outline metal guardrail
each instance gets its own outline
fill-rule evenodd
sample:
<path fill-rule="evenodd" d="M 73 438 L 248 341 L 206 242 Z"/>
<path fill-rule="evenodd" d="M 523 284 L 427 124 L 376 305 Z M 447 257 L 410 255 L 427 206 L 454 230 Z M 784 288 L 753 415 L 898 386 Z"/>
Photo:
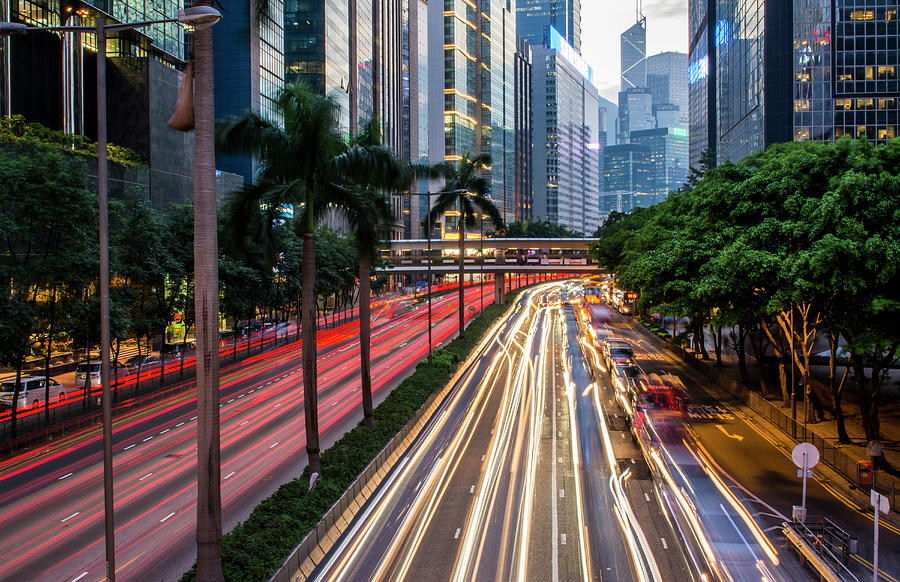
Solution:
<path fill-rule="evenodd" d="M 701 360 L 695 353 L 673 343 L 667 339 L 666 347 L 702 374 L 714 380 L 716 384 L 727 391 L 734 397 L 768 420 L 794 442 L 810 442 L 819 449 L 821 456 L 820 461 L 837 472 L 851 483 L 857 486 L 875 489 L 890 499 L 891 512 L 896 513 L 897 491 L 900 487 L 900 480 L 891 475 L 872 471 L 873 481 L 871 485 L 859 483 L 857 472 L 857 459 L 852 457 L 808 426 L 797 420 L 779 406 L 767 400 L 760 395 Z"/>
<path fill-rule="evenodd" d="M 782 532 L 790 545 L 797 553 L 802 563 L 814 571 L 822 582 L 859 582 L 859 580 L 828 546 L 821 537 L 812 531 L 802 523 L 794 523 L 782 522 Z"/>

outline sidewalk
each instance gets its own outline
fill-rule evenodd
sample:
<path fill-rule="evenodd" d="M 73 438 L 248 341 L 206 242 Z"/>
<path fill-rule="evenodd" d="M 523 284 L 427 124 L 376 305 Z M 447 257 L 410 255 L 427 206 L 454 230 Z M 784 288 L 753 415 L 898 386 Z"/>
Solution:
<path fill-rule="evenodd" d="M 721 367 L 716 366 L 715 356 L 710 347 L 711 360 L 703 360 L 691 350 L 683 350 L 658 337 L 636 319 L 632 318 L 630 323 L 657 346 L 682 360 L 683 364 L 703 377 L 703 386 L 753 422 L 755 428 L 765 433 L 770 440 L 780 448 L 789 452 L 802 438 L 802 432 L 798 432 L 798 439 L 792 439 L 790 434 L 760 411 L 762 407 L 771 406 L 778 414 L 789 418 L 790 408 L 782 408 L 780 399 L 768 401 L 760 397 L 754 361 L 748 356 L 749 385 L 741 384 L 736 355 L 732 350 L 723 350 Z M 847 456 L 853 462 L 868 459 L 858 406 L 844 395 L 845 424 L 853 442 L 849 446 L 837 443 L 836 424 L 828 407 L 829 418 L 822 422 L 808 424 L 810 435 L 820 437 L 832 448 Z M 822 462 L 816 470 L 825 474 L 827 483 L 843 496 L 853 501 L 862 511 L 871 510 L 869 496 L 870 486 L 859 486 L 847 475 L 855 472 L 855 464 L 843 472 Z M 900 409 L 895 402 L 882 408 L 882 442 L 886 458 L 895 468 L 900 466 L 900 448 L 896 439 L 900 433 Z M 896 477 L 879 473 L 876 477 L 878 488 L 891 500 L 891 512 L 881 517 L 896 527 L 900 527 L 895 501 L 899 496 L 900 482 Z M 819 439 L 807 438 L 821 448 Z M 777 377 L 769 383 L 777 390 Z M 802 416 L 802 401 L 798 409 L 798 416 Z"/>
<path fill-rule="evenodd" d="M 826 418 L 808 424 L 808 428 L 831 445 L 854 459 L 869 459 L 859 407 L 855 394 L 855 383 L 851 372 L 846 379 L 841 402 L 845 420 L 845 427 L 851 439 L 851 444 L 841 444 L 838 440 L 837 428 L 828 381 L 828 366 L 812 366 L 811 374 L 816 395 L 824 410 Z M 879 415 L 881 440 L 884 458 L 893 470 L 894 476 L 900 482 L 900 401 L 897 397 L 897 389 L 892 383 L 898 379 L 896 369 L 892 378 L 885 382 Z M 715 352 L 708 332 L 705 343 L 711 359 L 705 362 L 736 382 L 741 383 L 737 355 L 731 346 L 731 341 L 723 336 L 722 367 L 716 367 Z M 744 385 L 759 395 L 759 381 L 754 356 L 749 352 L 746 357 L 749 377 L 749 382 Z M 769 367 L 766 373 L 766 380 L 771 392 L 780 392 L 776 369 Z M 803 395 L 798 390 L 798 419 L 802 420 L 803 410 Z M 768 399 L 774 406 L 781 406 L 780 397 Z M 838 365 L 837 374 L 842 375 L 845 367 Z M 785 412 L 791 413 L 788 407 Z"/>

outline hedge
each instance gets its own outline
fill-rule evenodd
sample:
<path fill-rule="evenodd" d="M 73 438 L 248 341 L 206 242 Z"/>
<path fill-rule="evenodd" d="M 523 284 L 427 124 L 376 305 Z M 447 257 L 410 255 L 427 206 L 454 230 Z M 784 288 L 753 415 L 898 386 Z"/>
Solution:
<path fill-rule="evenodd" d="M 432 367 L 423 361 L 418 364 L 414 373 L 403 381 L 375 410 L 376 429 L 368 430 L 362 422 L 321 454 L 322 476 L 312 492 L 308 492 L 309 472 L 308 466 L 301 476 L 284 485 L 257 506 L 248 518 L 223 537 L 223 569 L 225 580 L 239 582 L 266 581 L 278 570 L 294 548 L 313 530 L 321 518 L 381 450 L 414 416 L 431 394 L 447 384 L 460 363 L 465 360 L 488 330 L 505 311 L 506 306 L 490 305 L 471 322 L 463 339 L 457 338 L 446 346 L 433 352 Z M 194 582 L 195 566 L 181 577 L 181 582 Z M 507 298 L 514 299 L 521 289 L 507 294 Z"/>

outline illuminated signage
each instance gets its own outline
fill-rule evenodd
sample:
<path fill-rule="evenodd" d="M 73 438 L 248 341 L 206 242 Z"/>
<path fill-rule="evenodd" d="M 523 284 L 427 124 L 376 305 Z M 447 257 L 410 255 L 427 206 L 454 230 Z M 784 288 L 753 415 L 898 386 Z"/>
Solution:
<path fill-rule="evenodd" d="M 549 48 L 555 51 L 576 68 L 580 74 L 590 82 L 593 83 L 593 74 L 592 69 L 576 50 L 564 39 L 557 29 L 550 25 L 549 30 Z"/>
<path fill-rule="evenodd" d="M 689 65 L 689 83 L 693 84 L 709 76 L 709 64 L 708 55 L 704 55 L 700 60 Z"/>
<path fill-rule="evenodd" d="M 670 129 L 670 133 L 675 136 L 686 137 L 688 136 L 688 132 L 686 128 L 677 127 L 673 127 L 671 128 Z"/>

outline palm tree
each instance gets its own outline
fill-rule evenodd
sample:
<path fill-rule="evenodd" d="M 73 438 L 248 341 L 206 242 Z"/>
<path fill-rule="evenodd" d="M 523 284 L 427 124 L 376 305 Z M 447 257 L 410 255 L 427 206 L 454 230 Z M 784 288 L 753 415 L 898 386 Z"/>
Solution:
<path fill-rule="evenodd" d="M 279 95 L 276 106 L 283 119 L 283 128 L 251 112 L 225 119 L 218 127 L 217 142 L 220 152 L 252 154 L 258 162 L 258 180 L 237 193 L 239 203 L 249 212 L 268 212 L 287 204 L 297 205 L 303 226 L 303 243 L 301 297 L 302 325 L 302 358 L 306 446 L 311 474 L 310 487 L 314 486 L 321 469 L 318 428 L 315 318 L 315 228 L 317 220 L 329 209 L 350 197 L 354 188 L 365 185 L 375 188 L 392 188 L 400 176 L 408 175 L 408 168 L 383 146 L 347 144 L 335 127 L 335 103 L 329 98 L 320 96 L 299 84 L 287 86 Z M 266 228 L 274 228 L 272 220 Z"/>
<path fill-rule="evenodd" d="M 196 375 L 198 402 L 198 435 L 197 439 L 198 461 L 198 484 L 196 537 L 197 549 L 197 565 L 196 578 L 199 582 L 223 580 L 221 553 L 222 528 L 220 428 L 219 421 L 218 298 L 218 252 L 217 248 L 215 162 L 213 154 L 214 127 L 212 33 L 210 28 L 198 27 L 194 32 L 192 42 L 197 90 L 194 103 L 195 131 L 194 184 L 195 312 L 198 354 Z M 200 0 L 194 4 L 212 5 L 211 0 Z"/>
<path fill-rule="evenodd" d="M 455 164 L 447 162 L 437 165 L 437 172 L 446 179 L 444 188 L 437 198 L 429 213 L 428 227 L 443 214 L 451 210 L 459 210 L 459 287 L 458 291 L 459 305 L 459 337 L 464 336 L 464 292 L 463 288 L 465 240 L 466 227 L 475 228 L 477 216 L 482 219 L 486 216 L 491 219 L 496 229 L 503 229 L 503 221 L 499 209 L 493 204 L 488 196 L 490 191 L 490 182 L 478 173 L 491 164 L 491 160 L 489 154 L 482 154 L 473 158 L 467 153 Z"/>
<path fill-rule="evenodd" d="M 390 229 L 396 222 L 388 200 L 385 195 L 369 187 L 347 192 L 350 195 L 339 203 L 352 231 L 355 235 L 359 256 L 359 303 L 360 325 L 360 365 L 362 400 L 365 424 L 370 429 L 375 427 L 371 373 L 371 314 L 370 307 L 371 295 L 370 280 L 372 263 L 376 260 L 382 243 L 390 237 Z M 350 143 L 359 147 L 378 147 L 382 146 L 378 120 L 374 117 Z M 408 177 L 405 173 L 397 176 L 397 183 L 393 185 L 393 189 L 400 190 L 408 187 L 408 182 L 402 182 Z"/>

